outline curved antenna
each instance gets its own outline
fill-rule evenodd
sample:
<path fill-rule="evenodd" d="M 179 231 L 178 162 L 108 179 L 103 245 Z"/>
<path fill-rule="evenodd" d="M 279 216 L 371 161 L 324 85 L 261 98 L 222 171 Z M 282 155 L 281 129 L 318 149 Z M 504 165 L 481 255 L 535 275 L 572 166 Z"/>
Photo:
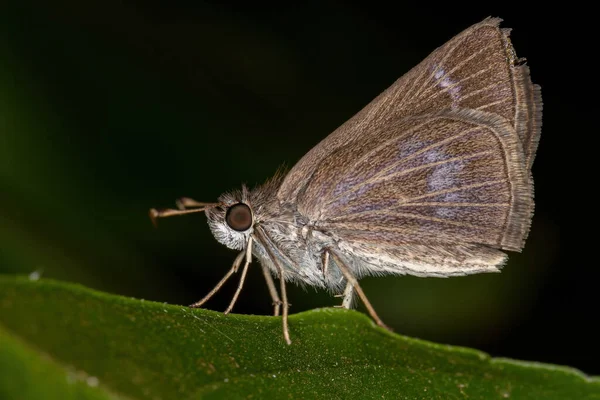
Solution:
<path fill-rule="evenodd" d="M 175 201 L 176 202 L 177 208 L 181 210 L 188 208 L 210 208 L 215 206 L 219 204 L 217 203 L 209 203 L 199 202 L 195 200 L 188 197 L 183 197 Z"/>
<path fill-rule="evenodd" d="M 149 216 L 151 220 L 155 227 L 157 226 L 157 219 L 167 217 L 173 216 L 182 215 L 205 211 L 205 210 L 219 206 L 220 203 L 202 203 L 196 202 L 193 206 L 198 208 L 188 209 L 157 209 L 153 208 L 149 210 Z M 180 204 L 178 201 L 178 206 Z"/>

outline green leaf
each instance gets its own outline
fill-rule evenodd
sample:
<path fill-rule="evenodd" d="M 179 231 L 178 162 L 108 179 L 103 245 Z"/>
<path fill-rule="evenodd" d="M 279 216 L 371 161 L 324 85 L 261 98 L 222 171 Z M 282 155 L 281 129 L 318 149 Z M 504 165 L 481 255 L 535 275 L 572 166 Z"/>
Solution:
<path fill-rule="evenodd" d="M 337 309 L 319 309 L 290 316 L 290 326 L 293 343 L 290 347 L 283 342 L 280 317 L 231 315 L 110 295 L 75 285 L 46 280 L 32 281 L 22 278 L 0 277 L 0 339 L 0 398 L 7 399 L 43 398 L 48 399 L 81 398 L 178 399 L 292 398 L 301 399 L 317 398 L 462 399 L 600 399 L 600 378 L 590 378 L 571 368 L 491 358 L 480 351 L 435 344 L 390 333 L 375 326 L 368 317 L 357 312 Z"/>
<path fill-rule="evenodd" d="M 11 335 L 0 326 L 0 387 L 0 399 L 77 399 L 102 400 L 115 399 L 119 397 L 111 395 L 104 390 L 96 387 L 98 382 L 96 377 L 86 375 L 83 371 L 78 371 L 72 368 L 66 369 L 49 359 L 47 355 L 38 353 L 21 341 Z"/>

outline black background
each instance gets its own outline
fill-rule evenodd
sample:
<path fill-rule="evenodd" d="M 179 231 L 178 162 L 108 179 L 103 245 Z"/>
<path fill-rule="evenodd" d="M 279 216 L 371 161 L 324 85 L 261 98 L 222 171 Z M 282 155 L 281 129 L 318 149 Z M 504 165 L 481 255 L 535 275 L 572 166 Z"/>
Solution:
<path fill-rule="evenodd" d="M 534 167 L 536 211 L 528 243 L 522 254 L 513 254 L 502 273 L 449 279 L 401 277 L 364 279 L 364 289 L 385 321 L 400 333 L 445 343 L 476 347 L 497 356 L 570 365 L 598 375 L 598 263 L 596 259 L 596 133 L 597 62 L 593 59 L 597 41 L 589 11 L 573 7 L 530 11 L 505 3 L 467 8 L 437 7 L 429 3 L 391 6 L 369 2 L 361 6 L 326 1 L 311 5 L 238 7 L 203 3 L 137 3 L 112 0 L 80 2 L 62 0 L 50 3 L 7 2 L 0 9 L 0 273 L 29 273 L 39 269 L 43 276 L 76 282 L 114 293 L 185 305 L 202 297 L 227 270 L 235 254 L 214 241 L 202 215 L 164 220 L 156 231 L 147 218 L 147 208 L 172 206 L 175 199 L 184 195 L 208 202 L 244 182 L 252 185 L 265 181 L 281 164 L 293 165 L 304 153 L 432 51 L 464 29 L 488 16 L 503 17 L 518 55 L 527 58 L 534 82 L 542 86 L 544 113 L 542 137 Z M 235 312 L 269 314 L 271 303 L 259 270 L 254 265 Z M 338 300 L 311 289 L 289 288 L 293 312 L 337 304 Z M 232 282 L 207 307 L 224 310 L 234 289 Z"/>

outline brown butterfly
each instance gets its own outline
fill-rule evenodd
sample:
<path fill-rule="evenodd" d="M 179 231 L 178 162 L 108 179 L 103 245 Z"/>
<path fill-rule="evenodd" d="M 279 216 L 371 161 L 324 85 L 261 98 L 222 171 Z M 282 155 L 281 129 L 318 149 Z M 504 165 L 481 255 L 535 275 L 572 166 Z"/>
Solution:
<path fill-rule="evenodd" d="M 284 339 L 291 344 L 287 319 L 288 309 L 285 282 L 290 281 L 327 289 L 343 298 L 342 306 L 350 308 L 356 291 L 377 324 L 384 326 L 357 281 L 366 275 L 407 274 L 428 277 L 445 277 L 498 271 L 508 259 L 502 250 L 521 251 L 528 233 L 534 205 L 531 170 L 541 131 L 542 104 L 540 87 L 531 83 L 528 66 L 517 57 L 509 39 L 509 30 L 499 28 L 500 19 L 489 18 L 463 31 L 439 48 L 306 154 L 287 174 L 278 174 L 264 185 L 223 194 L 216 203 L 201 203 L 185 197 L 178 202 L 179 209 L 150 210 L 151 219 L 205 211 L 211 231 L 219 242 L 240 251 L 228 273 L 207 296 L 191 307 L 200 307 L 243 265 L 239 286 L 226 313 L 231 311 L 240 292 L 253 254 L 259 259 L 274 303 L 274 314 L 278 315 L 282 304 Z M 280 294 L 276 289 L 272 274 L 280 279 Z"/>

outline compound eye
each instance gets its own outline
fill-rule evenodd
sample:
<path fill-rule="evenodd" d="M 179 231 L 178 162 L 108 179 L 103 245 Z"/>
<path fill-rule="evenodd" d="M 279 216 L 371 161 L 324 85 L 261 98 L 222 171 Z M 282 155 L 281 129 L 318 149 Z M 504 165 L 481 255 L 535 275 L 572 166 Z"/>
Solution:
<path fill-rule="evenodd" d="M 251 227 L 252 223 L 252 214 L 251 210 L 249 206 L 243 203 L 238 203 L 228 208 L 226 215 L 225 220 L 228 226 L 234 230 L 239 231 L 245 231 Z"/>

